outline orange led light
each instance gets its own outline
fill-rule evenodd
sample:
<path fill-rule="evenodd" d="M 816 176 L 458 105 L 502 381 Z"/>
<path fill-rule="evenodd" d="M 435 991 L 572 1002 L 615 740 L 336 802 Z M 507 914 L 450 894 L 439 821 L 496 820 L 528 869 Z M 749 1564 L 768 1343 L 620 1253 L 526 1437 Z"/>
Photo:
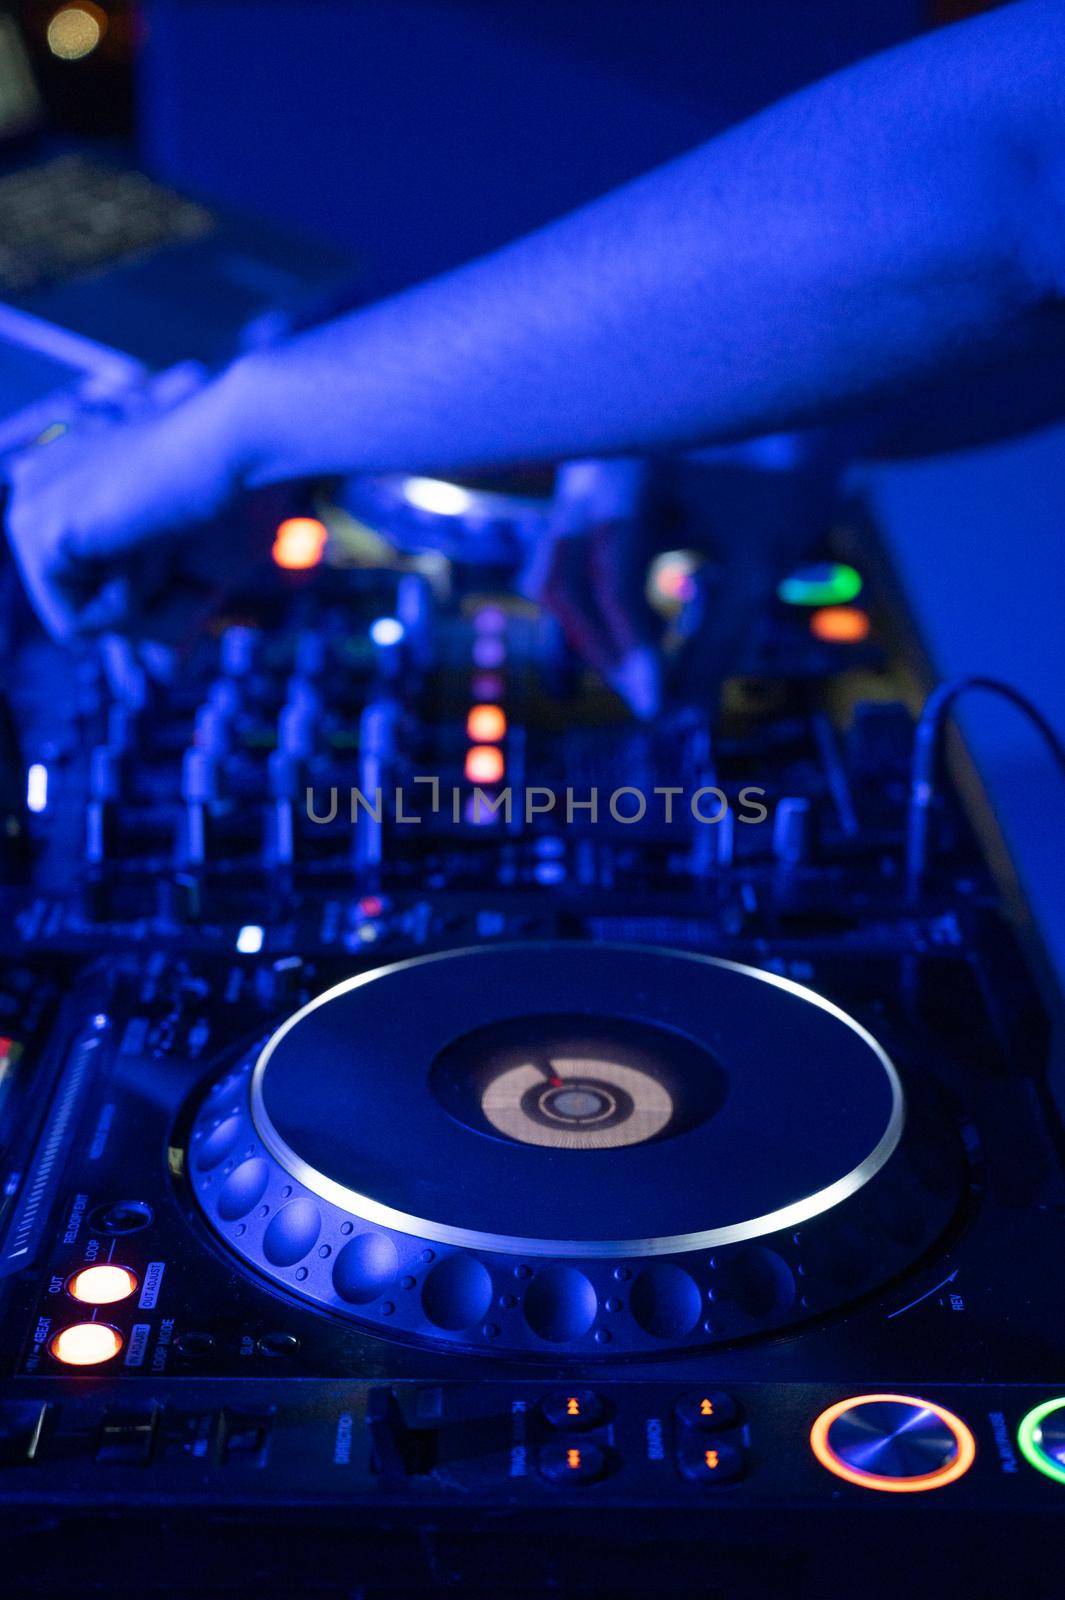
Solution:
<path fill-rule="evenodd" d="M 582 1462 L 581 1453 L 578 1448 L 572 1447 L 567 1450 L 566 1455 L 567 1467 L 571 1470 L 580 1470 Z"/>
<path fill-rule="evenodd" d="M 324 524 L 317 519 L 305 517 L 295 517 L 284 520 L 277 529 L 271 554 L 276 565 L 286 570 L 296 571 L 314 568 L 321 562 L 328 534 Z"/>
<path fill-rule="evenodd" d="M 137 1276 L 125 1267 L 102 1263 L 81 1270 L 68 1281 L 67 1289 L 73 1298 L 84 1303 L 98 1306 L 116 1303 L 129 1297 L 136 1291 L 138 1284 Z"/>
<path fill-rule="evenodd" d="M 706 1465 L 709 1470 L 717 1470 L 720 1464 L 719 1452 L 715 1449 L 707 1449 L 704 1453 L 704 1460 Z"/>
<path fill-rule="evenodd" d="M 975 1441 L 969 1429 L 954 1413 L 928 1400 L 890 1393 L 875 1393 L 846 1398 L 821 1413 L 811 1429 L 810 1442 L 814 1454 L 821 1465 L 841 1479 L 862 1487 L 884 1492 L 899 1493 L 922 1492 L 944 1486 L 962 1477 L 972 1465 L 976 1451 Z M 896 1478 L 880 1474 L 864 1472 L 847 1464 L 833 1451 L 828 1441 L 829 1431 L 838 1418 L 860 1406 L 884 1402 L 921 1407 L 939 1419 L 953 1435 L 957 1448 L 955 1456 L 943 1466 L 929 1473 L 905 1478 Z"/>
<path fill-rule="evenodd" d="M 505 737 L 507 729 L 506 715 L 500 706 L 492 704 L 476 704 L 468 712 L 466 728 L 468 738 L 474 743 L 497 743 Z"/>
<path fill-rule="evenodd" d="M 839 643 L 859 643 L 868 638 L 871 628 L 870 618 L 864 611 L 850 606 L 834 606 L 817 609 L 810 618 L 810 632 L 822 642 Z"/>
<path fill-rule="evenodd" d="M 494 784 L 500 781 L 504 775 L 505 765 L 503 754 L 498 748 L 492 745 L 474 745 L 467 752 L 465 763 L 465 774 L 467 781 L 476 784 Z"/>
<path fill-rule="evenodd" d="M 122 1349 L 123 1341 L 121 1334 L 115 1329 L 103 1323 L 85 1322 L 68 1326 L 53 1338 L 50 1345 L 51 1354 L 62 1364 L 81 1367 L 97 1365 L 112 1359 Z"/>

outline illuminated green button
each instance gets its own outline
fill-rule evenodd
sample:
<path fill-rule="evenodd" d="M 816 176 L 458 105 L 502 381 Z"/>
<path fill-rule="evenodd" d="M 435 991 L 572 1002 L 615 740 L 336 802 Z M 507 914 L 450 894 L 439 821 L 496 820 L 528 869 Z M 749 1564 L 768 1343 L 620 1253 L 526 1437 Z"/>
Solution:
<path fill-rule="evenodd" d="M 847 605 L 859 595 L 863 586 L 861 575 L 851 566 L 840 563 L 820 563 L 801 568 L 787 577 L 779 584 L 777 592 L 780 600 L 789 605 L 816 607 Z"/>
<path fill-rule="evenodd" d="M 1024 1417 L 1018 1429 L 1018 1444 L 1026 1460 L 1041 1473 L 1065 1485 L 1065 1397 L 1056 1397 L 1037 1406 Z"/>

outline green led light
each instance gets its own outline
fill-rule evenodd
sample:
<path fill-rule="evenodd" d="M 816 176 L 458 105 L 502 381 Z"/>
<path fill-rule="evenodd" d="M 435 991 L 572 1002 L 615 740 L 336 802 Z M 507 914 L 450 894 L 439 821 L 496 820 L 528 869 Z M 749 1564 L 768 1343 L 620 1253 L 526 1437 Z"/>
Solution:
<path fill-rule="evenodd" d="M 780 582 L 777 592 L 779 599 L 788 605 L 818 607 L 848 604 L 860 594 L 863 586 L 861 575 L 851 566 L 840 563 L 822 563 L 799 569 Z"/>
<path fill-rule="evenodd" d="M 1018 1445 L 1026 1460 L 1037 1470 L 1058 1482 L 1065 1484 L 1065 1466 L 1046 1453 L 1042 1446 L 1041 1424 L 1048 1415 L 1065 1408 L 1065 1397 L 1056 1397 L 1037 1406 L 1024 1417 L 1018 1429 Z"/>

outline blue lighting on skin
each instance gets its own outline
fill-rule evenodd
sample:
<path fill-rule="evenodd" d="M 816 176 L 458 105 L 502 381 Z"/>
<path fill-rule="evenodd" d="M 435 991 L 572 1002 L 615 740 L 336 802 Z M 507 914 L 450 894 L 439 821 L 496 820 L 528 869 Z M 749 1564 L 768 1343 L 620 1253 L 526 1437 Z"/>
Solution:
<path fill-rule="evenodd" d="M 371 624 L 369 632 L 373 644 L 382 648 L 391 647 L 400 644 L 405 634 L 404 626 L 398 619 L 391 617 L 383 617 L 377 619 Z"/>
<path fill-rule="evenodd" d="M 34 763 L 28 768 L 27 777 L 26 803 L 29 811 L 36 814 L 44 812 L 48 801 L 48 771 L 46 766 L 40 763 Z"/>
<path fill-rule="evenodd" d="M 403 492 L 408 503 L 419 510 L 445 516 L 460 516 L 469 510 L 474 502 L 474 495 L 462 486 L 439 480 L 421 477 L 410 477 L 404 481 Z"/>
<path fill-rule="evenodd" d="M 256 925 L 244 925 L 239 929 L 236 941 L 236 949 L 238 953 L 249 955 L 259 954 L 262 949 L 264 941 L 264 930 L 262 926 Z"/>

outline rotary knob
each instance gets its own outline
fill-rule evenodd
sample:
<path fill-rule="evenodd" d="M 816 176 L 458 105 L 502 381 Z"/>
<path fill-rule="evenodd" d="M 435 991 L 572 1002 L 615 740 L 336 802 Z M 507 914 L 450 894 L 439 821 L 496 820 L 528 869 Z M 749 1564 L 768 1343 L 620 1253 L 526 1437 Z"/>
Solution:
<path fill-rule="evenodd" d="M 1018 1442 L 1027 1461 L 1041 1473 L 1059 1483 L 1065 1484 L 1065 1398 L 1060 1396 L 1045 1402 L 1029 1411 L 1021 1423 L 1018 1432 Z"/>
<path fill-rule="evenodd" d="M 945 1408 L 927 1400 L 896 1394 L 869 1394 L 838 1402 L 819 1415 L 811 1433 L 811 1446 L 819 1462 L 839 1478 L 866 1488 L 892 1492 L 919 1492 L 941 1487 L 961 1477 L 971 1465 L 976 1453 L 972 1434 L 961 1419 Z"/>

